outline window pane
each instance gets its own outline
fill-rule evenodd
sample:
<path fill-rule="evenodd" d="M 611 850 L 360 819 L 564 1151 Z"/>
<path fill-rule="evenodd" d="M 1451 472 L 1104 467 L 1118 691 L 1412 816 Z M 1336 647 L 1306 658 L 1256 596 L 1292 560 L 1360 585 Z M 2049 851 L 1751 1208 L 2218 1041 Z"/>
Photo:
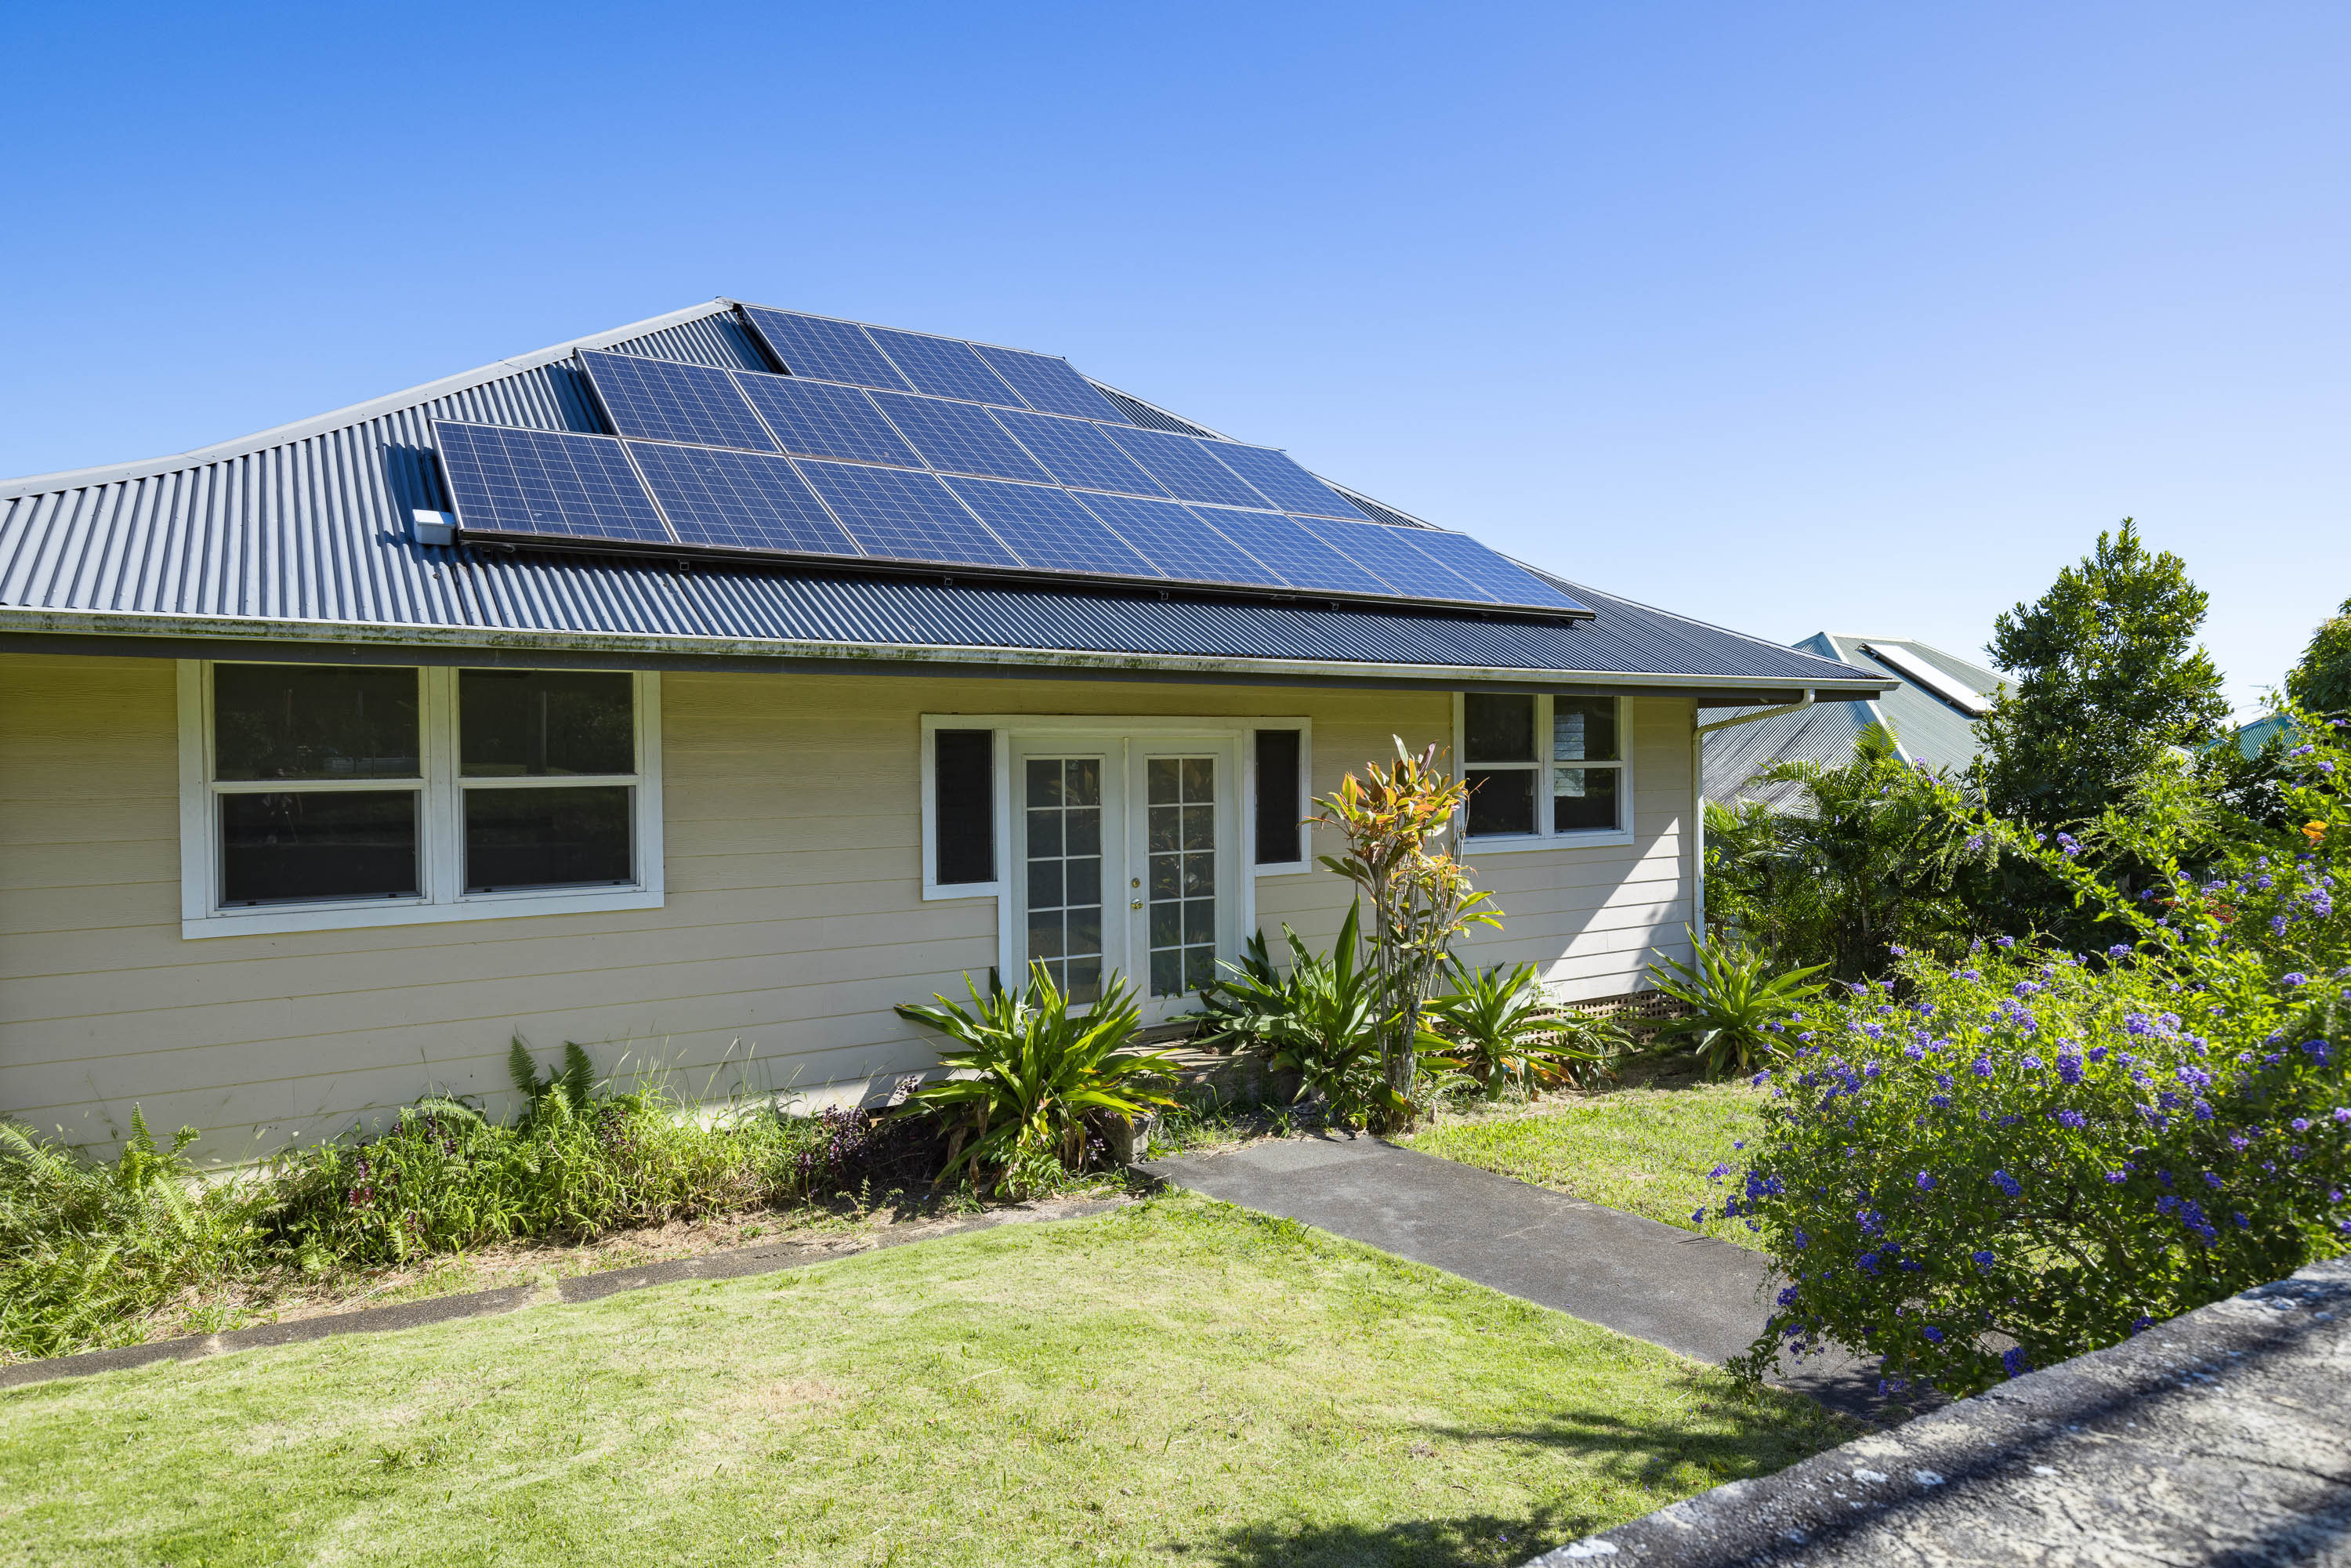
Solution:
<path fill-rule="evenodd" d="M 418 674 L 414 669 L 221 664 L 213 670 L 216 777 L 225 780 L 419 778 Z"/>
<path fill-rule="evenodd" d="M 941 730 L 935 733 L 935 876 L 940 885 L 993 882 L 993 735 L 987 730 Z"/>
<path fill-rule="evenodd" d="M 1290 728 L 1256 731 L 1256 811 L 1255 860 L 1261 864 L 1291 863 L 1302 859 L 1299 800 L 1301 756 L 1300 732 Z"/>
<path fill-rule="evenodd" d="M 327 899 L 415 896 L 420 893 L 416 850 L 416 791 L 395 791 L 222 795 L 223 904 L 233 905 Z"/>
<path fill-rule="evenodd" d="M 465 791 L 466 886 L 469 892 L 574 885 L 624 885 L 633 881 L 630 812 L 632 791 L 628 787 L 475 789 Z"/>
<path fill-rule="evenodd" d="M 1614 768 L 1561 768 L 1553 769 L 1553 828 L 1555 831 L 1614 829 L 1620 825 L 1618 812 L 1620 770 Z"/>
<path fill-rule="evenodd" d="M 1616 705 L 1614 699 L 1573 699 L 1562 697 L 1554 700 L 1553 759 L 1558 761 L 1617 760 Z"/>
<path fill-rule="evenodd" d="M 1535 761 L 1533 729 L 1535 700 L 1531 695 L 1481 694 L 1469 694 L 1465 696 L 1465 762 Z"/>
<path fill-rule="evenodd" d="M 461 771 L 467 777 L 495 777 L 631 774 L 634 772 L 633 678 L 626 674 L 532 671 L 463 670 L 459 676 Z"/>
<path fill-rule="evenodd" d="M 1472 769 L 1463 776 L 1471 789 L 1468 816 L 1468 832 L 1474 836 L 1489 835 L 1531 834 L 1535 831 L 1534 800 L 1535 772 L 1531 769 L 1485 771 Z"/>

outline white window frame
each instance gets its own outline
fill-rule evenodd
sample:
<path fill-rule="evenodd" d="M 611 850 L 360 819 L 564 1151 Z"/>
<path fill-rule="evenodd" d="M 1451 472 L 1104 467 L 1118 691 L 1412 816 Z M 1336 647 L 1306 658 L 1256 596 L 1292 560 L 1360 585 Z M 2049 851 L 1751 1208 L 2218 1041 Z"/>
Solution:
<path fill-rule="evenodd" d="M 1314 870 L 1311 829 L 1301 831 L 1301 860 L 1264 866 L 1255 864 L 1255 730 L 1290 727 L 1300 732 L 1300 815 L 1302 820 L 1311 795 L 1311 720 L 1301 716 L 1205 716 L 1088 715 L 923 714 L 920 722 L 922 898 L 927 900 L 990 898 L 996 902 L 1000 974 L 1010 976 L 1021 972 L 1022 961 L 1015 949 L 1015 887 L 1009 873 L 1012 837 L 1010 759 L 1013 736 L 1048 736 L 1061 733 L 1139 739 L 1160 736 L 1208 737 L 1233 741 L 1244 786 L 1238 810 L 1238 851 L 1243 874 L 1238 888 L 1238 928 L 1243 940 L 1257 929 L 1255 884 L 1259 876 L 1293 875 Z M 936 804 L 935 735 L 939 729 L 993 731 L 994 783 L 991 800 L 997 879 L 989 883 L 938 884 L 935 880 Z"/>
<path fill-rule="evenodd" d="M 1553 745 L 1554 695 L 1533 693 L 1535 730 L 1541 757 L 1531 763 L 1488 763 L 1468 761 L 1466 752 L 1466 694 L 1456 692 L 1453 704 L 1454 753 L 1457 775 L 1471 770 L 1531 770 L 1537 774 L 1536 831 L 1527 834 L 1470 836 L 1465 810 L 1456 817 L 1456 837 L 1468 855 L 1545 849 L 1567 849 L 1630 845 L 1635 840 L 1634 721 L 1636 704 L 1631 696 L 1615 696 L 1620 758 L 1616 762 L 1562 761 L 1547 755 Z M 1614 767 L 1619 773 L 1620 825 L 1614 829 L 1552 830 L 1551 769 L 1559 767 Z"/>
<path fill-rule="evenodd" d="M 214 780 L 214 661 L 178 661 L 178 706 L 183 925 L 183 938 L 347 929 L 536 915 L 658 908 L 664 904 L 659 675 L 651 672 L 632 672 L 635 711 L 635 772 L 627 776 L 460 779 L 457 770 L 457 666 L 402 666 L 419 676 L 420 776 L 406 779 Z M 222 908 L 219 798 L 235 793 L 389 791 L 406 789 L 417 793 L 421 894 L 415 897 L 317 901 L 239 908 Z M 468 894 L 464 885 L 463 790 L 469 789 L 540 788 L 623 784 L 632 789 L 634 883 L 627 886 Z"/>

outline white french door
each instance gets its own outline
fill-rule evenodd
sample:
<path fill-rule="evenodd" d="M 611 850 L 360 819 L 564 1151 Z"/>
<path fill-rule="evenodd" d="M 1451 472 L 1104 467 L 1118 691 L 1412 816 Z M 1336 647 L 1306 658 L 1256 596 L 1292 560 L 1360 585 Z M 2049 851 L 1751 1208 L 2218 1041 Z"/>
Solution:
<path fill-rule="evenodd" d="M 1040 961 L 1075 1002 L 1094 1001 L 1107 975 L 1122 975 L 1138 992 L 1145 1022 L 1164 1021 L 1194 1009 L 1199 991 L 1238 951 L 1241 921 L 1238 752 L 1230 736 L 1128 735 L 1060 732 L 1011 737 L 1012 916 L 1005 984 L 1022 984 L 1029 963 Z"/>

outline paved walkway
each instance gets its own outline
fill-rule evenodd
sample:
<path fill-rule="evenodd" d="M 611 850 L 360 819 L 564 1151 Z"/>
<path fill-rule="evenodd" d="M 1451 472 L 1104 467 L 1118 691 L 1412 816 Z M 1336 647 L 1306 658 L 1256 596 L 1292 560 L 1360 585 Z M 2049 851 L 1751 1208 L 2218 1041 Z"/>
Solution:
<path fill-rule="evenodd" d="M 1155 1160 L 1141 1168 L 1172 1184 L 1256 1210 L 1290 1218 L 1715 1364 L 1749 1348 L 1771 1310 L 1763 1258 L 1734 1246 L 1460 1164 L 1423 1155 L 1371 1138 L 1323 1135 L 1281 1139 L 1201 1155 Z M 1783 1375 L 1787 1385 L 1851 1414 L 1873 1412 L 1876 1374 L 1852 1361 L 1821 1356 Z"/>

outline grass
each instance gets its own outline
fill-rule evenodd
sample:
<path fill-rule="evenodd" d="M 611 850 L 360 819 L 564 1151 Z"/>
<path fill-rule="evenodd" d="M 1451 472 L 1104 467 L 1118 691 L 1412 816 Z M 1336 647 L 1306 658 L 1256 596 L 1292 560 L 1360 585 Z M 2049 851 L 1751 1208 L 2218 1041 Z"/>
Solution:
<path fill-rule="evenodd" d="M 1767 1474 L 1849 1435 L 1813 1406 L 1581 1322 L 1290 1224 L 1178 1196 L 1088 1220 L 1011 1226 L 755 1279 L 663 1287 L 589 1304 L 218 1357 L 0 1393 L 0 1559 L 30 1564 L 707 1563 L 935 1563 L 1507 1564 L 1731 1478 Z"/>
<path fill-rule="evenodd" d="M 1600 1204 L 1752 1248 L 1757 1239 L 1741 1221 L 1710 1218 L 1701 1228 L 1689 1218 L 1701 1205 L 1715 1206 L 1729 1189 L 1705 1180 L 1709 1168 L 1740 1159 L 1733 1144 L 1755 1135 L 1760 1092 L 1740 1081 L 1708 1082 L 1687 1072 L 1686 1059 L 1629 1068 L 1624 1086 L 1604 1091 L 1555 1095 L 1530 1106 L 1480 1111 L 1445 1120 L 1402 1141 L 1420 1151 L 1493 1171 Z"/>

